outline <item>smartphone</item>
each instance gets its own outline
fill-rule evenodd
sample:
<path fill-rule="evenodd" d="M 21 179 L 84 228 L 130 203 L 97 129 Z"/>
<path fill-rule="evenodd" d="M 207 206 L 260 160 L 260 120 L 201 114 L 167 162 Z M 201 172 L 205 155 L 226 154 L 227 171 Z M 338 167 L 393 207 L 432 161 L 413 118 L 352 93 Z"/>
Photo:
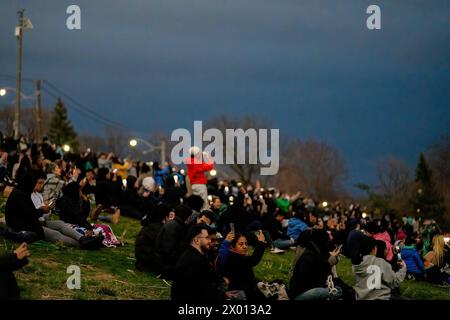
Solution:
<path fill-rule="evenodd" d="M 397 253 L 397 257 L 398 261 L 402 261 L 402 258 L 401 253 Z"/>
<path fill-rule="evenodd" d="M 178 182 L 178 176 L 176 175 L 173 176 L 175 183 L 176 185 Z"/>
<path fill-rule="evenodd" d="M 235 233 L 235 228 L 234 223 L 230 223 L 230 228 L 231 232 Z"/>

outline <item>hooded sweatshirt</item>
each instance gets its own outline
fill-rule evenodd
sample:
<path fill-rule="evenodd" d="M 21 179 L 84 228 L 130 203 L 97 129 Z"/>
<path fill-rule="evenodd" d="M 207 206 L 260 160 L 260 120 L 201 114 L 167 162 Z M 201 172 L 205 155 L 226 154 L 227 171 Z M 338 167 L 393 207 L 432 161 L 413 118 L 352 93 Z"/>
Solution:
<path fill-rule="evenodd" d="M 6 224 L 16 232 L 27 231 L 35 232 L 39 239 L 44 239 L 44 234 L 42 226 L 38 220 L 40 216 L 41 212 L 35 208 L 33 201 L 32 203 L 31 195 L 38 179 L 36 173 L 28 173 L 23 175 L 7 200 L 5 207 L 5 214 Z"/>
<path fill-rule="evenodd" d="M 404 280 L 406 273 L 406 264 L 400 270 L 395 273 L 392 269 L 391 265 L 384 260 L 385 259 L 378 258 L 372 255 L 367 255 L 363 257 L 363 261 L 358 265 L 353 265 L 352 270 L 356 278 L 356 283 L 354 288 L 356 293 L 356 300 L 389 300 L 391 297 L 391 290 Z M 380 287 L 370 288 L 367 285 L 376 283 L 376 278 L 377 271 L 376 267 L 378 267 L 381 272 Z M 376 271 L 371 271 L 372 269 Z"/>

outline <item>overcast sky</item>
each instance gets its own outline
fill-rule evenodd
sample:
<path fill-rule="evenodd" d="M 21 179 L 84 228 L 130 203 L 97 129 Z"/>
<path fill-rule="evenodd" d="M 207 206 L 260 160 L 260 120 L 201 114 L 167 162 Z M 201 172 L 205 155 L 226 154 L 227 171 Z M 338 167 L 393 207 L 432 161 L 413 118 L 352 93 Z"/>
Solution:
<path fill-rule="evenodd" d="M 421 1 L 417 0 L 386 1 L 342 0 L 128 0 L 66 1 L 62 0 L 18 1 L 2 0 L 0 4 L 0 74 L 15 75 L 17 45 L 14 35 L 17 9 L 24 8 L 35 28 L 24 35 L 23 77 L 47 80 L 85 105 L 113 120 L 134 128 L 144 137 L 154 130 L 170 131 L 182 127 L 192 130 L 194 120 L 207 120 L 219 114 L 264 116 L 284 135 L 322 139 L 337 147 L 342 153 L 349 169 L 348 186 L 361 181 L 375 183 L 373 160 L 388 155 L 398 156 L 414 167 L 419 153 L 440 135 L 449 133 L 450 121 L 450 0 Z M 103 132 L 102 126 L 71 110 L 69 105 L 70 116 L 79 132 Z M 371 4 L 381 5 L 382 30 L 369 31 L 366 27 L 366 9 Z M 66 9 L 72 3 L 81 7 L 81 30 L 67 30 L 66 25 Z M 15 86 L 14 79 L 0 78 L 0 85 Z M 54 98 L 44 93 L 44 104 L 54 106 Z M 33 85 L 25 83 L 22 91 L 32 95 Z M 3 106 L 9 100 L 2 98 L 0 102 Z"/>

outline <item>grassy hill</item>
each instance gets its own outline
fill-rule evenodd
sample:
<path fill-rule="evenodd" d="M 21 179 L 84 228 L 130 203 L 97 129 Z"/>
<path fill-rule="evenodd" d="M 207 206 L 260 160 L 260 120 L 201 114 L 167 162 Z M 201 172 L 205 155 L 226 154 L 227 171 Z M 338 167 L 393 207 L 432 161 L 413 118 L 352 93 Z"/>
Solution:
<path fill-rule="evenodd" d="M 134 267 L 134 244 L 136 236 L 140 229 L 140 225 L 138 221 L 122 217 L 117 225 L 111 226 L 117 237 L 123 237 L 124 246 L 117 248 L 104 248 L 99 251 L 89 251 L 64 247 L 44 242 L 37 242 L 29 246 L 31 252 L 30 263 L 22 269 L 15 273 L 20 287 L 23 299 L 75 299 L 80 300 L 89 299 L 170 299 L 170 285 L 153 275 L 136 271 Z M 280 279 L 289 284 L 289 272 L 294 254 L 293 250 L 281 255 L 276 255 L 266 251 L 263 259 L 255 270 L 257 277 L 265 281 Z M 408 299 L 445 299 L 450 300 L 450 292 L 448 287 L 438 286 L 423 282 L 405 281 L 401 287 L 402 295 Z M 76 265 L 80 267 L 81 273 L 81 290 L 68 290 L 66 283 L 68 277 L 67 268 L 71 265 Z M 338 274 L 347 284 L 353 284 L 350 260 L 343 258 L 338 265 Z M 0 253 L 12 250 L 18 245 L 0 238 Z"/>

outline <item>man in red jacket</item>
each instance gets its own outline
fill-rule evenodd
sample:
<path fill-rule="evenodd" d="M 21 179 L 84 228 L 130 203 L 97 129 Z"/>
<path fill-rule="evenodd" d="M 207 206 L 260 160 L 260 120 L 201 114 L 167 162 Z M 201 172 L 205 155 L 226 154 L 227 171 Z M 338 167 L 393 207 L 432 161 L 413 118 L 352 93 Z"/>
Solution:
<path fill-rule="evenodd" d="M 207 184 L 207 179 L 205 173 L 211 171 L 214 167 L 214 163 L 208 154 L 204 152 L 202 153 L 198 147 L 193 147 L 189 149 L 190 153 L 190 157 L 185 159 L 185 163 L 187 167 L 187 174 L 189 178 L 192 190 L 192 194 L 200 196 L 203 200 L 203 206 L 202 210 L 208 208 L 207 191 L 206 182 Z"/>

